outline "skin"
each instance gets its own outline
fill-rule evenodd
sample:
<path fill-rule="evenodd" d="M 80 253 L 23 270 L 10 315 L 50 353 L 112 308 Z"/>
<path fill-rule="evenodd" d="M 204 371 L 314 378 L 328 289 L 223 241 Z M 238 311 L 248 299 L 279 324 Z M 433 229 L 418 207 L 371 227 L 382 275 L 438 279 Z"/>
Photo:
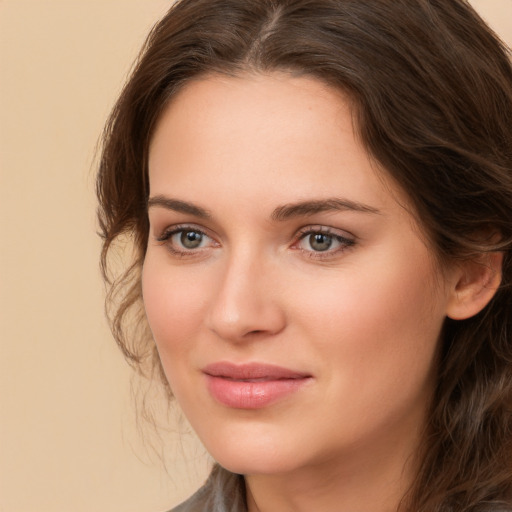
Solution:
<path fill-rule="evenodd" d="M 324 512 L 393 511 L 410 483 L 419 439 L 433 385 L 438 341 L 443 321 L 453 308 L 461 273 L 458 269 L 440 269 L 407 205 L 407 198 L 373 162 L 354 134 L 350 105 L 341 93 L 312 78 L 276 74 L 233 77 L 211 76 L 189 84 L 172 100 L 160 119 L 150 147 L 150 236 L 143 272 L 143 294 L 147 316 L 170 386 L 194 429 L 212 456 L 229 470 L 245 474 L 250 511 L 272 512 L 320 510 Z M 256 410 L 236 409 L 218 403 L 209 392 L 202 368 L 218 361 L 270 363 L 313 376 L 300 390 L 271 405 Z M 340 198 L 359 208 L 297 213 L 284 219 L 276 218 L 283 205 Z M 199 247 L 190 249 L 182 245 L 182 232 L 198 233 L 203 233 Z M 328 232 L 329 250 L 319 251 L 308 233 Z M 209 213 L 208 219 L 192 209 L 178 212 L 169 199 L 190 203 Z"/>

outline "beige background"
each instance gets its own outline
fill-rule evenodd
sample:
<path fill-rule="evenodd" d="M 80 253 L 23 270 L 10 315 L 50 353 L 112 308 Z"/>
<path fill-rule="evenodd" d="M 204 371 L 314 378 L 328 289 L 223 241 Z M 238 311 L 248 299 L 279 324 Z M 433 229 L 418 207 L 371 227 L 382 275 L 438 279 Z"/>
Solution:
<path fill-rule="evenodd" d="M 148 29 L 170 5 L 167 0 L 0 0 L 0 279 L 0 512 L 108 512 L 156 512 L 168 509 L 193 491 L 207 472 L 207 460 L 190 435 L 165 432 L 168 473 L 138 437 L 131 400 L 129 372 L 113 342 L 103 319 L 102 290 L 97 263 L 99 243 L 95 235 L 93 180 L 93 160 L 95 144 L 104 121 Z M 512 40 L 512 0 L 476 0 L 472 2 L 510 44 Z"/>

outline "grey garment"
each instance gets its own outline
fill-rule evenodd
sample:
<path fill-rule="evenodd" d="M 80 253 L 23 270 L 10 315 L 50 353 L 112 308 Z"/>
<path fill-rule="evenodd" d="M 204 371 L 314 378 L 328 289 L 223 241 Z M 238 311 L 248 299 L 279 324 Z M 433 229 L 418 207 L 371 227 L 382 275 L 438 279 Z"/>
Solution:
<path fill-rule="evenodd" d="M 169 512 L 247 512 L 244 481 L 243 476 L 231 473 L 217 465 L 213 469 L 205 485 L 200 489 L 189 499 Z"/>
<path fill-rule="evenodd" d="M 245 486 L 243 476 L 231 473 L 217 465 L 213 469 L 205 485 L 200 489 L 189 499 L 169 512 L 247 512 Z M 508 505 L 498 506 L 490 504 L 482 504 L 480 507 L 472 508 L 472 512 L 512 512 Z"/>

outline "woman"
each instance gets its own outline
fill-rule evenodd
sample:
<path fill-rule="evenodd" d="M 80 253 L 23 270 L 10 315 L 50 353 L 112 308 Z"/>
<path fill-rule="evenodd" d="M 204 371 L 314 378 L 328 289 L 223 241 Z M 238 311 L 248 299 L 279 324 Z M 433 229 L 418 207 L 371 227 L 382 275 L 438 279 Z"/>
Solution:
<path fill-rule="evenodd" d="M 464 0 L 181 0 L 153 30 L 106 127 L 98 185 L 105 274 L 108 280 L 108 256 L 118 238 L 129 235 L 135 249 L 133 263 L 110 291 L 118 300 L 112 315 L 113 333 L 128 359 L 142 369 L 156 368 L 217 464 L 204 488 L 175 511 L 410 511 L 509 511 L 512 497 L 511 416 L 512 71 L 507 50 Z"/>

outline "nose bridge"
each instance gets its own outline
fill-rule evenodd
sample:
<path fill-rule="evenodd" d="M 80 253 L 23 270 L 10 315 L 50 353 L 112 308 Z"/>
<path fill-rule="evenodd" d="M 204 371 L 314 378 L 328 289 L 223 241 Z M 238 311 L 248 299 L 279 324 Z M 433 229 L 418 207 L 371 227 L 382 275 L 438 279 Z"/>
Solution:
<path fill-rule="evenodd" d="M 217 289 L 211 304 L 208 321 L 209 327 L 221 337 L 232 341 L 243 340 L 250 334 L 274 334 L 280 331 L 284 326 L 284 313 L 280 306 L 276 292 L 275 273 L 272 269 L 273 265 L 271 261 L 260 253 L 247 247 L 237 250 L 233 250 L 226 258 L 223 270 L 217 282 Z"/>

